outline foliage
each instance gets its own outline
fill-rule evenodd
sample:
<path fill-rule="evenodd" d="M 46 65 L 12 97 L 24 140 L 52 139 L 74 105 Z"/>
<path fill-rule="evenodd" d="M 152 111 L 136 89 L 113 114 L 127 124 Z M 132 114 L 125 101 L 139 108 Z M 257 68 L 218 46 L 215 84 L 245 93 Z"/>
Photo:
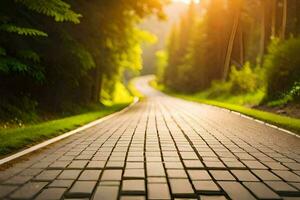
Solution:
<path fill-rule="evenodd" d="M 98 106 L 96 110 L 92 110 L 75 116 L 58 119 L 54 120 L 20 128 L 16 128 L 0 129 L 0 155 L 5 155 L 37 143 L 47 139 L 49 139 L 59 135 L 64 132 L 68 131 L 92 121 L 110 114 L 114 112 L 119 111 L 129 104 L 119 104 L 108 107 L 103 107 Z"/>
<path fill-rule="evenodd" d="M 167 54 L 168 53 L 162 50 L 161 51 L 157 51 L 156 54 L 156 74 L 158 78 L 159 81 L 163 81 L 163 76 L 165 72 L 164 72 L 166 68 L 168 63 L 167 59 L 168 59 Z"/>
<path fill-rule="evenodd" d="M 140 46 L 143 42 L 156 40 L 152 35 L 137 28 L 137 24 L 145 17 L 154 14 L 159 18 L 163 17 L 162 7 L 166 0 L 145 0 L 137 1 L 123 0 L 101 1 L 97 0 L 83 1 L 49 0 L 45 1 L 35 0 L 2 0 L 0 5 L 0 91 L 4 99 L 1 103 L 2 108 L 10 106 L 20 108 L 14 100 L 9 105 L 7 100 L 26 97 L 36 104 L 29 113 L 44 111 L 49 112 L 68 112 L 76 107 L 100 102 L 102 96 L 112 101 L 120 101 L 122 97 L 126 101 L 131 98 L 123 85 L 124 74 L 137 74 L 142 67 L 141 55 L 142 51 Z M 0 117 L 6 115 L 0 109 Z"/>
<path fill-rule="evenodd" d="M 243 68 L 239 70 L 234 66 L 232 67 L 231 72 L 229 76 L 229 81 L 231 85 L 231 92 L 232 94 L 251 93 L 255 92 L 257 89 L 261 87 L 262 79 L 262 74 L 261 71 L 263 70 L 258 67 L 254 69 L 252 69 L 249 62 L 248 62 L 242 67 Z"/>
<path fill-rule="evenodd" d="M 44 37 L 48 36 L 48 34 L 42 31 L 30 28 L 25 28 L 17 26 L 10 24 L 3 24 L 0 26 L 0 30 L 3 31 L 10 33 L 15 33 L 19 35 L 30 36 L 44 36 Z"/>
<path fill-rule="evenodd" d="M 235 95 L 246 93 L 255 93 L 257 89 L 265 87 L 265 81 L 268 82 L 268 93 L 269 99 L 280 98 L 290 90 L 295 81 L 299 81 L 298 68 L 299 66 L 297 52 L 299 55 L 300 50 L 296 47 L 299 33 L 299 25 L 300 15 L 295 11 L 300 5 L 299 1 L 294 0 L 288 1 L 288 15 L 286 19 L 279 15 L 282 11 L 278 1 L 254 1 L 246 0 L 242 1 L 238 0 L 227 1 L 219 0 L 204 0 L 200 2 L 201 9 L 198 14 L 193 8 L 196 6 L 192 3 L 189 9 L 181 18 L 180 22 L 174 25 L 169 37 L 169 43 L 166 48 L 168 58 L 167 66 L 164 71 L 163 82 L 166 86 L 177 91 L 194 93 L 212 87 L 217 96 L 223 92 Z M 280 37 L 282 41 L 278 42 L 274 41 L 270 48 L 270 53 L 264 58 L 267 46 L 270 44 L 272 37 Z M 227 67 L 231 65 L 236 66 L 230 71 Z M 250 67 L 253 66 L 262 66 L 263 60 L 266 60 L 263 67 Z M 295 39 L 286 39 L 291 35 Z M 280 80 L 274 77 L 283 76 Z M 223 84 L 226 79 L 228 83 Z M 284 75 L 286 80 L 282 79 Z"/>
<path fill-rule="evenodd" d="M 79 19 L 81 15 L 76 13 L 70 9 L 71 6 L 67 3 L 61 0 L 49 0 L 45 1 L 35 0 L 15 0 L 15 2 L 20 3 L 24 5 L 29 9 L 42 14 L 53 17 L 55 20 L 59 22 L 68 21 L 75 23 L 80 23 Z"/>
<path fill-rule="evenodd" d="M 266 56 L 266 60 L 264 66 L 267 71 L 267 99 L 278 99 L 282 97 L 282 95 L 289 93 L 292 89 L 295 83 L 300 80 L 300 59 L 299 55 L 300 49 L 300 38 L 292 38 L 285 41 L 279 41 L 278 39 L 274 39 L 273 43 L 270 46 L 268 55 Z"/>

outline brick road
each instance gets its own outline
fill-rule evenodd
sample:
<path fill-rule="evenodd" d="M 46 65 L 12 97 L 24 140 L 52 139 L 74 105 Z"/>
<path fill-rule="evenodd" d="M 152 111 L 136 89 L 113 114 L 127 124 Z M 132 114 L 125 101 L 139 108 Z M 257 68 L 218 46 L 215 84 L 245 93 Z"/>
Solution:
<path fill-rule="evenodd" d="M 0 172 L 0 199 L 94 199 L 105 200 L 182 199 L 222 200 L 227 199 L 249 200 L 254 199 L 300 199 L 300 139 L 254 121 L 215 107 L 188 102 L 163 95 L 148 87 L 145 78 L 138 81 L 138 87 L 150 97 L 140 102 L 124 113 L 52 145 L 26 158 L 16 162 L 10 167 Z"/>

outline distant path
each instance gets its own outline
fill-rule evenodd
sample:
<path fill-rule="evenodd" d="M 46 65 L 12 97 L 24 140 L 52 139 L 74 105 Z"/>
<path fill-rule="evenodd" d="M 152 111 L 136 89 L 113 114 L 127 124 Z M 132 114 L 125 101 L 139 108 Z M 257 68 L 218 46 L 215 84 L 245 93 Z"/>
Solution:
<path fill-rule="evenodd" d="M 148 97 L 123 113 L 46 148 L 18 162 L 7 169 L 0 172 L 0 199 L 87 199 L 108 200 L 119 199 L 123 200 L 156 199 L 197 199 L 212 200 L 235 199 L 239 200 L 258 199 L 300 199 L 300 139 L 252 120 L 247 119 L 219 108 L 185 101 L 167 96 L 151 88 L 148 84 L 149 77 L 142 77 L 137 82 L 137 87 Z"/>

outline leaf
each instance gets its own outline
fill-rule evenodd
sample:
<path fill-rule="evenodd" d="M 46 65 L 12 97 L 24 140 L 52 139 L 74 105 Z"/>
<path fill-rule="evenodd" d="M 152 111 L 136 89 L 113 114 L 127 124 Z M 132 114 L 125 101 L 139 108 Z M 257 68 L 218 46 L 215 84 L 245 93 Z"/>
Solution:
<path fill-rule="evenodd" d="M 16 72 L 24 72 L 28 70 L 30 68 L 27 65 L 18 60 L 14 58 L 6 57 L 0 57 L 0 71 L 5 72 L 3 73 Z"/>
<path fill-rule="evenodd" d="M 20 27 L 12 24 L 3 24 L 1 25 L 0 26 L 0 30 L 11 33 L 15 33 L 20 35 L 31 36 L 41 36 L 46 37 L 48 36 L 47 33 L 44 32 L 36 29 Z"/>
<path fill-rule="evenodd" d="M 18 57 L 26 59 L 32 61 L 36 63 L 39 63 L 40 61 L 40 56 L 35 52 L 31 50 L 22 50 L 17 52 Z"/>
<path fill-rule="evenodd" d="M 55 21 L 61 22 L 65 21 L 69 21 L 75 23 L 80 23 L 79 17 L 80 19 L 81 15 L 76 13 L 70 9 L 70 5 L 61 0 L 48 0 L 44 1 L 40 0 L 15 0 L 16 2 L 21 3 L 27 7 L 29 9 L 48 16 L 54 17 Z"/>
<path fill-rule="evenodd" d="M 6 54 L 6 50 L 4 48 L 0 47 L 0 56 L 5 56 Z"/>

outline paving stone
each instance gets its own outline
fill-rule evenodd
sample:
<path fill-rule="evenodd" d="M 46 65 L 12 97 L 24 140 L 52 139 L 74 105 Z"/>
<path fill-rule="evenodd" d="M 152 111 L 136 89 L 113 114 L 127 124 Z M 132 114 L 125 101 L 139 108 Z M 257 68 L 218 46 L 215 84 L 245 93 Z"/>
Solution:
<path fill-rule="evenodd" d="M 180 154 L 182 158 L 182 159 L 189 160 L 198 160 L 198 156 L 193 152 L 181 152 L 180 150 Z"/>
<path fill-rule="evenodd" d="M 79 175 L 81 172 L 80 170 L 64 170 L 58 177 L 58 179 L 66 179 L 73 180 L 77 179 Z"/>
<path fill-rule="evenodd" d="M 228 199 L 224 196 L 216 195 L 208 195 L 210 196 L 206 195 L 200 195 L 200 199 L 203 200 L 226 200 Z"/>
<path fill-rule="evenodd" d="M 185 160 L 183 161 L 186 168 L 204 168 L 204 167 L 201 161 L 199 160 Z"/>
<path fill-rule="evenodd" d="M 214 178 L 214 179 L 219 180 L 236 180 L 231 174 L 229 171 L 221 170 L 210 170 L 210 172 Z"/>
<path fill-rule="evenodd" d="M 15 176 L 13 177 L 3 183 L 8 184 L 21 185 L 27 182 L 33 178 L 32 176 Z"/>
<path fill-rule="evenodd" d="M 297 175 L 289 171 L 284 171 L 274 170 L 273 172 L 286 181 L 295 182 L 300 182 L 300 176 Z"/>
<path fill-rule="evenodd" d="M 102 181 L 107 181 L 105 180 L 112 181 L 117 181 L 121 180 L 122 172 L 122 170 L 104 170 L 101 178 Z"/>
<path fill-rule="evenodd" d="M 124 177 L 127 178 L 145 178 L 145 173 L 144 169 L 126 169 L 124 173 Z"/>
<path fill-rule="evenodd" d="M 42 172 L 44 170 L 40 169 L 36 169 L 31 168 L 27 169 L 21 172 L 20 175 L 23 176 L 34 176 Z"/>
<path fill-rule="evenodd" d="M 282 198 L 270 189 L 264 184 L 260 182 L 244 182 L 243 184 L 250 190 L 252 191 L 257 198 L 262 199 L 280 199 Z"/>
<path fill-rule="evenodd" d="M 101 170 L 84 170 L 81 174 L 79 178 L 79 180 L 94 181 L 98 181 L 99 177 L 101 173 Z"/>
<path fill-rule="evenodd" d="M 76 160 L 72 161 L 69 165 L 68 168 L 81 169 L 85 168 L 86 164 L 87 166 L 88 161 L 86 160 Z"/>
<path fill-rule="evenodd" d="M 17 189 L 17 186 L 5 185 L 0 185 L 0 197 L 1 199 L 8 195 L 9 194 L 16 189 Z"/>
<path fill-rule="evenodd" d="M 186 174 L 185 170 L 179 169 L 171 169 L 167 170 L 168 179 L 169 178 L 187 178 L 187 174 Z"/>
<path fill-rule="evenodd" d="M 40 174 L 34 178 L 35 180 L 44 181 L 50 181 L 55 179 L 62 171 L 60 170 L 46 170 L 44 171 Z"/>
<path fill-rule="evenodd" d="M 254 200 L 256 199 L 247 189 L 243 187 L 240 183 L 231 181 L 220 181 L 219 184 L 227 194 L 232 200 Z"/>
<path fill-rule="evenodd" d="M 266 169 L 268 168 L 261 163 L 257 161 L 243 161 L 246 166 L 251 169 Z"/>
<path fill-rule="evenodd" d="M 167 183 L 167 179 L 164 177 L 148 177 L 147 179 L 148 183 Z"/>
<path fill-rule="evenodd" d="M 87 166 L 87 168 L 97 169 L 101 169 L 104 168 L 106 162 L 104 161 L 90 161 Z"/>
<path fill-rule="evenodd" d="M 166 168 L 169 169 L 183 169 L 183 166 L 181 162 L 166 162 L 164 163 Z"/>
<path fill-rule="evenodd" d="M 108 161 L 106 165 L 106 168 L 123 168 L 125 164 L 125 162 L 123 161 Z"/>
<path fill-rule="evenodd" d="M 283 163 L 283 165 L 284 165 L 291 169 L 292 170 L 300 170 L 300 163 L 296 163 L 292 162 L 293 163 Z"/>
<path fill-rule="evenodd" d="M 105 186 L 119 186 L 120 185 L 120 181 L 102 181 L 98 184 L 100 185 Z"/>
<path fill-rule="evenodd" d="M 281 179 L 277 176 L 271 172 L 267 170 L 252 170 L 253 173 L 261 179 L 265 181 L 276 181 L 276 180 L 280 181 Z"/>
<path fill-rule="evenodd" d="M 239 181 L 259 181 L 250 171 L 246 170 L 231 170 L 232 173 L 236 176 Z"/>
<path fill-rule="evenodd" d="M 96 185 L 96 181 L 76 181 L 69 191 L 68 194 L 68 196 L 75 197 L 89 197 L 92 193 L 92 192 Z"/>
<path fill-rule="evenodd" d="M 146 163 L 147 169 L 147 175 L 150 176 L 165 176 L 165 173 L 162 163 L 158 162 L 148 162 Z"/>
<path fill-rule="evenodd" d="M 299 190 L 300 190 L 300 183 L 298 182 L 299 183 L 290 182 L 290 184 Z"/>
<path fill-rule="evenodd" d="M 211 180 L 211 176 L 209 175 L 208 171 L 204 170 L 188 170 L 188 173 L 191 179 L 194 180 Z"/>
<path fill-rule="evenodd" d="M 246 168 L 245 164 L 244 166 L 243 163 L 236 161 L 238 162 L 224 161 L 225 165 L 229 168 L 238 168 L 238 169 L 242 168 Z"/>
<path fill-rule="evenodd" d="M 28 183 L 27 183 L 15 191 L 10 197 L 14 199 L 31 199 L 43 189 L 47 184 L 47 182 L 30 182 Z"/>
<path fill-rule="evenodd" d="M 138 193 L 138 194 L 145 193 L 146 188 L 145 187 L 145 181 L 143 180 L 123 180 L 122 187 L 122 192 L 124 192 L 133 194 Z"/>
<path fill-rule="evenodd" d="M 145 196 L 121 196 L 121 200 L 145 200 L 146 199 Z"/>
<path fill-rule="evenodd" d="M 148 184 L 148 199 L 154 200 L 154 199 L 158 200 L 171 199 L 170 194 L 168 186 L 166 183 L 152 183 Z"/>
<path fill-rule="evenodd" d="M 92 199 L 95 200 L 116 200 L 118 199 L 118 195 L 119 187 L 117 186 L 98 186 L 94 195 Z"/>
<path fill-rule="evenodd" d="M 194 194 L 194 191 L 191 184 L 190 183 L 188 179 L 169 179 L 172 193 L 174 195 L 181 195 L 190 194 Z"/>
<path fill-rule="evenodd" d="M 297 190 L 297 189 L 291 186 L 285 182 L 279 181 L 266 181 L 265 183 L 275 191 L 278 192 L 285 192 L 287 193 L 292 192 L 296 192 Z"/>
<path fill-rule="evenodd" d="M 70 161 L 57 161 L 53 163 L 49 166 L 49 168 L 58 169 L 63 169 L 67 167 L 68 164 L 69 166 Z"/>
<path fill-rule="evenodd" d="M 144 167 L 144 163 L 142 162 L 127 162 L 126 165 L 126 169 L 143 169 Z"/>
<path fill-rule="evenodd" d="M 193 181 L 193 184 L 196 190 L 196 191 L 201 192 L 219 192 L 220 190 L 220 188 L 212 181 Z"/>
<path fill-rule="evenodd" d="M 271 169 L 276 170 L 287 170 L 289 169 L 278 162 L 263 162 L 264 164 L 265 165 Z"/>
<path fill-rule="evenodd" d="M 72 180 L 54 180 L 48 187 L 63 188 L 68 188 L 72 185 L 74 181 Z"/>
<path fill-rule="evenodd" d="M 66 190 L 66 188 L 49 188 L 44 190 L 34 199 L 37 200 L 60 200 L 65 192 Z"/>
<path fill-rule="evenodd" d="M 204 161 L 204 165 L 205 164 L 207 168 L 218 168 L 223 169 L 221 168 L 226 168 L 224 164 L 222 162 L 218 161 Z"/>

